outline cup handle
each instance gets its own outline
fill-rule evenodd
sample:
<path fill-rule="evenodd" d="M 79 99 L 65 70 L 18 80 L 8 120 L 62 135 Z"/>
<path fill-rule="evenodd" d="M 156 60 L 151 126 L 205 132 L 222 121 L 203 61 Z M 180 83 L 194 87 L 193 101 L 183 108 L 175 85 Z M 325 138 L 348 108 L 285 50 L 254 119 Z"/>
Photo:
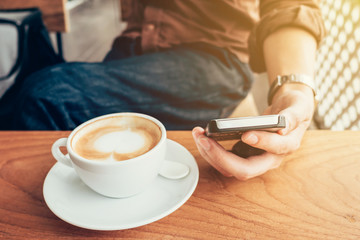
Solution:
<path fill-rule="evenodd" d="M 67 166 L 72 167 L 72 164 L 70 158 L 65 155 L 60 151 L 60 147 L 66 147 L 68 138 L 61 138 L 59 139 L 53 143 L 51 151 L 52 151 L 52 154 L 57 161 L 62 163 L 63 164 Z"/>

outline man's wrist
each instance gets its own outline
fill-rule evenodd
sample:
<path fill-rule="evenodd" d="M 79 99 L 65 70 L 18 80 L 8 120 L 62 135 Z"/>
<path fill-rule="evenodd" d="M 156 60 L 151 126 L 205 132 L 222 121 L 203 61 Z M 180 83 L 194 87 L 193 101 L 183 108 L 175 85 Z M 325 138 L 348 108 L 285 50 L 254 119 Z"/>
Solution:
<path fill-rule="evenodd" d="M 293 91 L 297 91 L 302 93 L 308 97 L 309 98 L 313 98 L 314 95 L 312 89 L 305 85 L 301 84 L 284 84 L 284 85 L 279 88 L 279 89 L 275 94 L 273 98 L 274 101 L 277 97 L 289 92 Z"/>
<path fill-rule="evenodd" d="M 313 78 L 307 75 L 301 74 L 289 74 L 291 75 L 287 75 L 277 76 L 276 78 L 271 85 L 269 90 L 268 97 L 268 104 L 271 105 L 274 97 L 280 93 L 284 93 L 284 91 L 294 90 L 303 92 L 310 96 L 314 99 L 314 104 L 316 107 L 317 101 L 317 95 L 314 82 L 313 83 Z"/>

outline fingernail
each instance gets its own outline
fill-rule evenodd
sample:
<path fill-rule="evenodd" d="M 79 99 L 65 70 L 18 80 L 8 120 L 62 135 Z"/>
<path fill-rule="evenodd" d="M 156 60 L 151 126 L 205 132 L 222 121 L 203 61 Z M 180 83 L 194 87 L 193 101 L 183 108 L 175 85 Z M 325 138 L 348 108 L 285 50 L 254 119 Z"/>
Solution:
<path fill-rule="evenodd" d="M 207 138 L 203 137 L 200 137 L 198 141 L 199 145 L 205 150 L 206 150 L 206 151 L 210 149 L 210 144 Z"/>
<path fill-rule="evenodd" d="M 195 127 L 194 129 L 193 127 L 192 134 L 195 139 L 196 138 L 201 134 L 200 131 L 199 127 Z"/>
<path fill-rule="evenodd" d="M 256 135 L 252 134 L 251 134 L 247 136 L 248 137 L 244 139 L 246 143 L 251 144 L 256 144 L 258 141 L 258 137 Z"/>
<path fill-rule="evenodd" d="M 197 133 L 196 135 L 196 130 L 194 128 L 192 131 L 192 135 L 195 140 L 197 136 L 196 137 Z"/>

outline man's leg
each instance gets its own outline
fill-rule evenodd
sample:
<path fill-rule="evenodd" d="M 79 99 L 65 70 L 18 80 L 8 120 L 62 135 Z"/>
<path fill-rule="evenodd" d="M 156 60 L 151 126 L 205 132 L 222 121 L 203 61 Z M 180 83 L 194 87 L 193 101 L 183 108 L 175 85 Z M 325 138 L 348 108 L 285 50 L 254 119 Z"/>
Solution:
<path fill-rule="evenodd" d="M 141 112 L 154 116 L 164 123 L 167 129 L 190 129 L 197 125 L 203 126 L 211 119 L 226 115 L 241 99 L 245 97 L 251 85 L 252 78 L 248 67 L 240 62 L 226 51 L 207 46 L 203 49 L 196 47 L 181 47 L 171 50 L 100 63 L 67 63 L 45 69 L 33 75 L 26 80 L 15 109 L 16 113 L 13 123 L 13 129 L 49 129 L 65 130 L 72 129 L 84 121 L 100 115 L 116 112 Z"/>

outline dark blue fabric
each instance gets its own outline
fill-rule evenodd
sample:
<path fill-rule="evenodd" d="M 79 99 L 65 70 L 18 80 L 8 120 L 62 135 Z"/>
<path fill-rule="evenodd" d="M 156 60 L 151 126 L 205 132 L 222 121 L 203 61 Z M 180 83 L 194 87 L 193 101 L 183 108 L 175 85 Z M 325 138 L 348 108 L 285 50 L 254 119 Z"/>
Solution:
<path fill-rule="evenodd" d="M 9 81 L 10 79 L 14 79 L 14 85 L 6 91 L 5 95 L 0 100 L 0 129 L 9 129 L 13 114 L 12 116 L 13 105 L 18 99 L 14 97 L 19 92 L 24 80 L 31 74 L 46 67 L 56 65 L 54 64 L 63 63 L 64 59 L 60 56 L 56 54 L 52 45 L 48 32 L 43 23 L 40 10 L 36 8 L 30 8 L 26 9 L 20 9 L 0 10 L 0 26 L 3 24 L 7 25 L 11 24 L 15 28 L 16 26 L 18 39 L 12 39 L 13 44 L 17 46 L 17 58 L 8 76 L 0 76 L 0 86 L 2 81 Z M 2 48 L 6 48 L 6 43 L 5 46 L 0 46 L 0 53 Z M 1 39 L 4 36 L 0 36 Z"/>
<path fill-rule="evenodd" d="M 251 86 L 252 76 L 249 67 L 225 50 L 202 44 L 192 44 L 154 53 L 142 54 L 136 48 L 139 43 L 133 42 L 124 43 L 124 39 L 117 39 L 112 49 L 103 63 L 65 63 L 44 69 L 30 76 L 24 83 L 21 90 L 16 96 L 12 96 L 14 104 L 14 112 L 8 126 L 2 122 L 6 129 L 29 130 L 71 130 L 81 123 L 94 117 L 105 114 L 117 112 L 139 112 L 151 115 L 162 121 L 168 130 L 191 129 L 196 125 L 205 126 L 210 119 L 227 116 L 246 95 Z"/>

